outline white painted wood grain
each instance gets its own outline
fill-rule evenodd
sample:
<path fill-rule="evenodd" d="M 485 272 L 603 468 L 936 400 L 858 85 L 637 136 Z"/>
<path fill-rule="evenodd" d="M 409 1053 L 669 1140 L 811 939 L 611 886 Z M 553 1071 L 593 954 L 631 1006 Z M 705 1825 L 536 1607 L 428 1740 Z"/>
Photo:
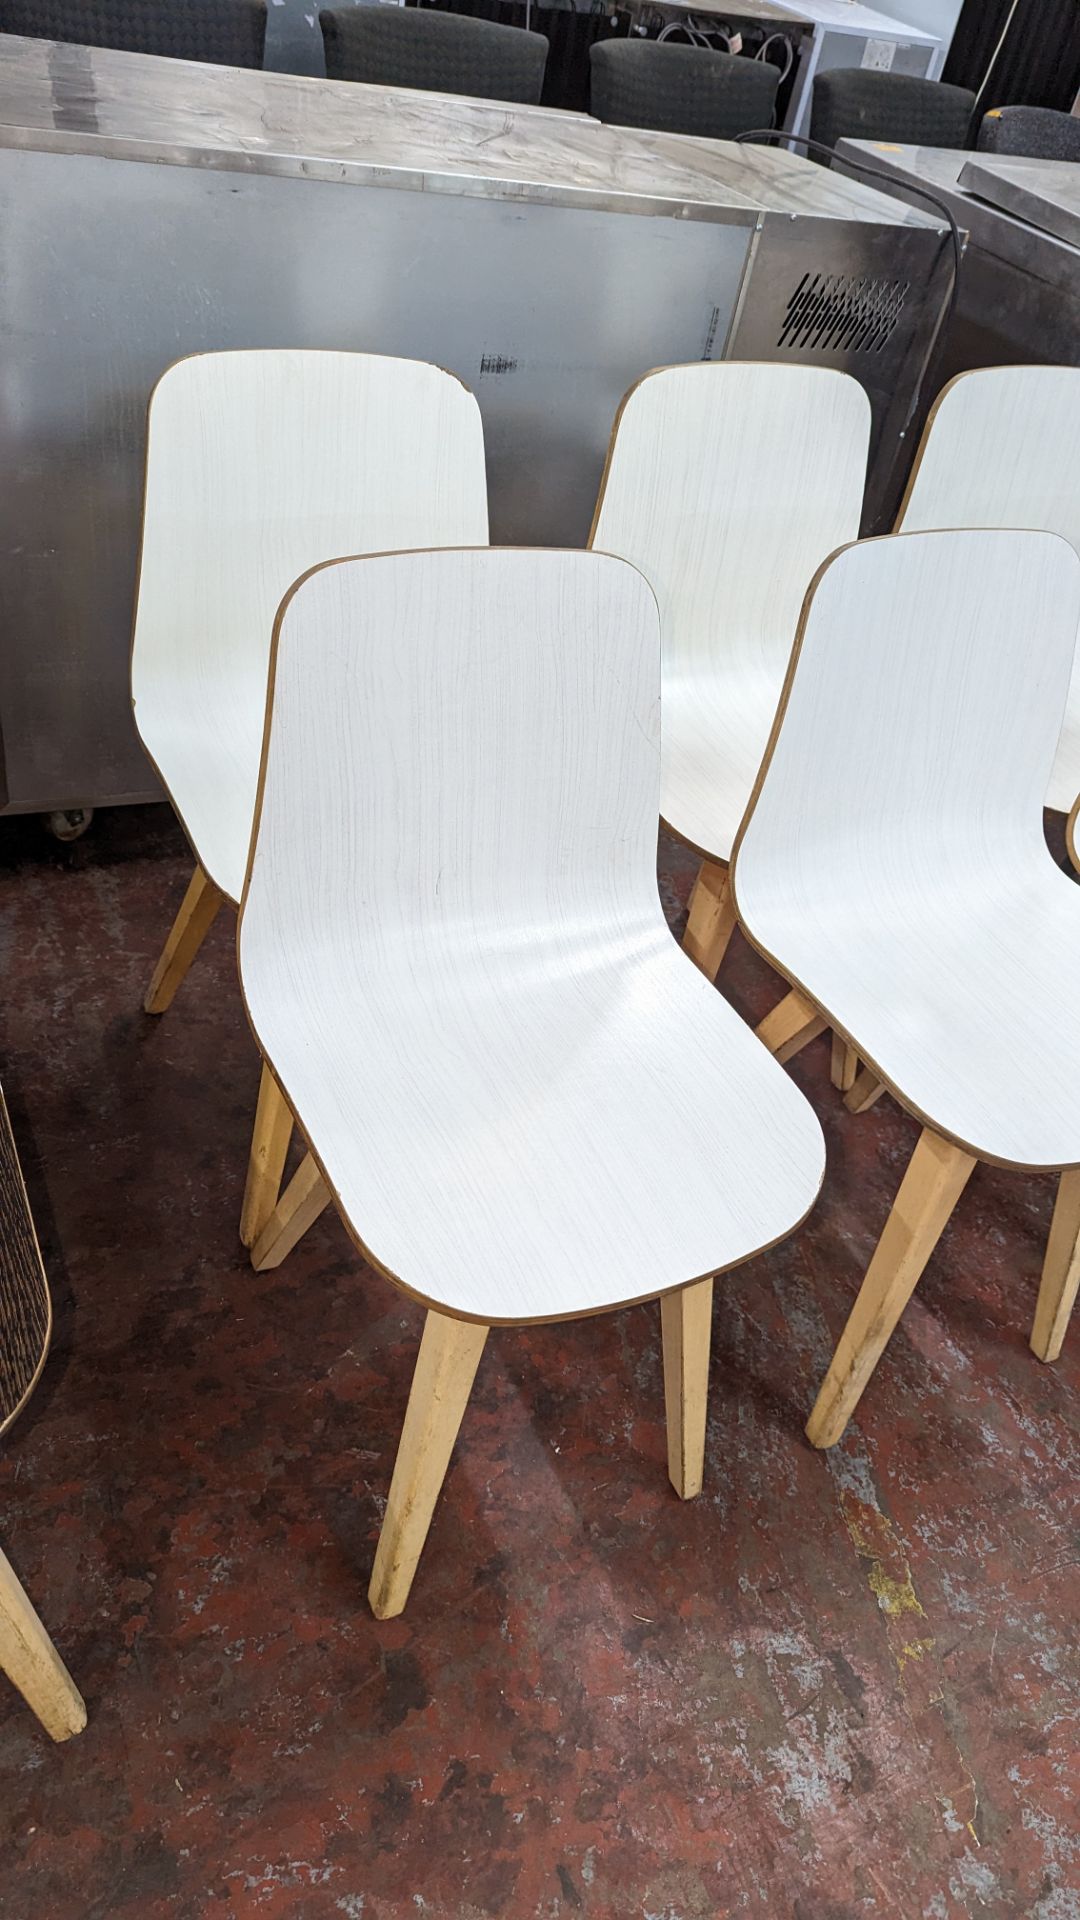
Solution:
<path fill-rule="evenodd" d="M 207 874 L 234 901 L 239 899 L 247 857 L 262 740 L 272 626 L 281 599 L 300 573 L 325 560 L 351 552 L 488 541 L 483 431 L 475 399 L 454 376 L 426 363 L 357 353 L 298 350 L 254 350 L 201 355 L 181 361 L 163 375 L 151 402 L 143 545 L 132 668 L 135 721 Z"/>
<path fill-rule="evenodd" d="M 959 375 L 940 395 L 925 432 L 909 494 L 897 525 L 905 531 L 955 527 L 1032 528 L 1058 533 L 1080 551 L 1080 481 L 1077 470 L 1077 450 L 1080 445 L 1080 368 L 1032 365 L 987 368 Z M 1068 813 L 1080 792 L 1080 661 L 1075 663 L 1062 733 L 1047 788 L 1046 805 Z"/>
<path fill-rule="evenodd" d="M 654 878 L 659 782 L 659 629 L 655 602 L 643 578 L 623 562 L 582 552 L 499 550 L 381 556 L 325 568 L 298 589 L 281 623 L 262 807 L 238 941 L 244 993 L 257 1035 L 355 1231 L 379 1262 L 435 1307 L 489 1321 L 560 1317 L 656 1294 L 739 1261 L 787 1233 L 811 1206 L 823 1172 L 823 1140 L 813 1111 L 755 1037 L 669 937 Z"/>
<path fill-rule="evenodd" d="M 869 445 L 870 405 L 864 389 L 846 374 L 805 366 L 726 362 L 665 368 L 646 377 L 628 396 L 621 411 L 591 543 L 594 549 L 623 556 L 642 570 L 657 593 L 663 639 L 663 817 L 678 833 L 712 859 L 727 860 L 768 741 L 807 585 L 826 555 L 858 535 Z"/>
<path fill-rule="evenodd" d="M 1080 613 L 1080 559 L 1059 536 L 1032 532 L 963 530 L 896 536 L 848 548 L 826 567 L 813 594 L 786 707 L 763 783 L 735 854 L 733 881 L 740 919 L 749 933 L 930 1125 L 983 1158 L 1054 1168 L 1080 1161 L 1080 888 L 1053 863 L 1042 833 L 1042 805 L 1066 698 Z"/>

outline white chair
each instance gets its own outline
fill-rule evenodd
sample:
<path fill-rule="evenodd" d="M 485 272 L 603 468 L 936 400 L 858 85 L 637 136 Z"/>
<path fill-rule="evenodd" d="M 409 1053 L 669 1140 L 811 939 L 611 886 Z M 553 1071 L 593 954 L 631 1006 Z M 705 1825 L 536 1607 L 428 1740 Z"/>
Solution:
<path fill-rule="evenodd" d="M 941 391 L 928 419 L 897 522 L 897 531 L 911 532 L 950 527 L 1027 528 L 1058 533 L 1080 551 L 1080 486 L 1077 479 L 1076 450 L 1080 443 L 1080 367 L 1020 365 L 984 368 L 958 375 Z M 1047 785 L 1045 806 L 1067 814 L 1080 794 L 1080 656 L 1074 666 L 1062 732 Z"/>
<path fill-rule="evenodd" d="M 1080 551 L 1080 488 L 1077 484 L 1075 450 L 1080 443 L 1080 368 L 1048 365 L 1019 365 L 985 368 L 959 374 L 940 393 L 929 415 L 897 521 L 897 531 L 911 532 L 953 527 L 1028 528 L 1059 533 Z M 1063 729 L 1044 799 L 1047 808 L 1067 813 L 1080 794 L 1080 656 L 1074 669 Z M 865 1111 L 885 1092 L 881 1081 L 834 1038 L 833 1082 L 845 1092 L 845 1104 L 851 1112 Z M 781 1058 L 789 1058 L 820 1030 L 820 1022 L 809 1019 L 793 1028 Z M 797 1022 L 798 1008 L 791 1002 L 786 1010 L 788 1027 Z M 776 1023 L 762 1037 L 781 1031 Z"/>
<path fill-rule="evenodd" d="M 827 554 L 859 533 L 871 421 L 869 398 L 856 380 L 838 371 L 794 364 L 721 362 L 668 367 L 650 374 L 628 392 L 617 417 L 590 540 L 593 549 L 626 557 L 648 577 L 659 602 L 663 640 L 663 745 L 661 809 L 666 825 L 702 855 L 683 946 L 710 979 L 715 979 L 735 922 L 727 887 L 727 862 L 769 737 L 807 584 Z"/>
<path fill-rule="evenodd" d="M 270 637 L 280 599 L 299 574 L 316 563 L 347 553 L 488 542 L 483 430 L 475 398 L 456 377 L 426 363 L 359 353 L 303 350 L 254 350 L 197 355 L 174 364 L 159 380 L 150 403 L 143 535 L 132 660 L 133 703 L 139 736 L 161 776 L 196 856 L 196 869 L 150 984 L 144 1008 L 158 1014 L 169 1006 L 222 902 L 238 903 L 247 860 L 265 718 Z M 269 1075 L 263 1074 L 240 1237 L 250 1245 L 276 1202 L 292 1126 Z"/>
<path fill-rule="evenodd" d="M 670 1476 L 684 1498 L 701 1486 L 712 1277 L 788 1234 L 812 1206 L 823 1172 L 823 1140 L 813 1111 L 748 1029 L 670 941 L 654 877 L 659 785 L 659 622 L 648 584 L 624 562 L 576 551 L 476 550 L 380 556 L 327 566 L 300 582 L 279 616 L 258 820 L 239 926 L 241 984 L 257 1039 L 312 1149 L 253 1251 L 256 1267 L 275 1266 L 331 1196 L 365 1256 L 429 1309 L 369 1593 L 380 1618 L 402 1610 L 490 1324 L 580 1317 L 662 1294 Z"/>
<path fill-rule="evenodd" d="M 815 1446 L 838 1440 L 978 1158 L 1010 1168 L 1063 1170 L 1031 1340 L 1035 1353 L 1049 1361 L 1059 1353 L 1080 1274 L 1080 890 L 1055 864 L 1042 837 L 1042 808 L 1066 705 L 1080 612 L 1080 558 L 1061 537 L 1037 532 L 967 530 L 890 537 L 846 549 L 821 571 L 806 604 L 785 696 L 760 781 L 734 854 L 733 883 L 740 923 L 751 940 L 794 985 L 793 998 L 833 1026 L 924 1128 L 807 1427 Z"/>

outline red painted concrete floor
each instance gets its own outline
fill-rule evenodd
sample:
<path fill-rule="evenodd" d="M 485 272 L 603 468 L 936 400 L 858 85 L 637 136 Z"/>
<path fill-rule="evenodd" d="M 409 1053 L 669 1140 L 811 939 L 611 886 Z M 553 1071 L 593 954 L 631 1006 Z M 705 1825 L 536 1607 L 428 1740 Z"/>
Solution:
<path fill-rule="evenodd" d="M 326 1216 L 281 1271 L 256 1277 L 235 1235 L 259 1065 L 236 992 L 230 923 L 222 916 L 172 1012 L 156 1023 L 140 1013 L 141 993 L 188 872 L 184 843 L 164 808 L 102 814 L 82 843 L 59 849 L 30 821 L 0 822 L 4 1076 L 54 1288 L 59 1328 L 43 1385 L 0 1461 L 3 1541 L 85 1693 L 91 1722 L 81 1739 L 54 1749 L 6 1685 L 0 1699 L 0 1902 L 5 1920 L 175 1920 L 230 1913 L 276 1920 L 519 1920 L 587 1914 L 617 1920 L 848 1920 L 860 1915 L 1074 1920 L 1080 1915 L 1079 1326 L 1052 1370 L 1027 1351 L 1053 1182 L 979 1169 L 843 1445 L 821 1457 L 803 1441 L 802 1424 L 916 1134 L 889 1100 L 861 1118 L 846 1116 L 830 1086 L 824 1040 L 792 1066 L 827 1127 L 830 1165 L 820 1206 L 796 1238 L 717 1286 L 706 1491 L 683 1507 L 666 1484 L 657 1309 L 491 1338 L 406 1616 L 379 1626 L 366 1610 L 365 1587 L 420 1329 L 420 1311 L 362 1265 L 336 1219 Z M 738 939 L 723 972 L 723 990 L 753 1018 L 779 997 L 775 979 Z M 693 862 L 665 843 L 661 883 L 673 927 L 680 928 Z"/>

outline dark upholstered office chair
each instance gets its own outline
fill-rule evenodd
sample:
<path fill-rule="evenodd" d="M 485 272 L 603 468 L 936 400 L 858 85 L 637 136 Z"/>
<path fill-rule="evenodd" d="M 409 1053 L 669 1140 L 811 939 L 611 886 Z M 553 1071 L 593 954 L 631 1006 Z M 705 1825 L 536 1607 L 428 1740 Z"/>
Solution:
<path fill-rule="evenodd" d="M 597 42 L 590 50 L 590 110 L 601 122 L 711 138 L 730 138 L 742 132 L 771 126 L 779 74 L 770 64 L 697 47 L 637 38 Z"/>
<path fill-rule="evenodd" d="M 843 138 L 878 140 L 953 149 L 966 147 L 976 97 L 970 90 L 910 76 L 856 69 L 838 69 L 818 75 L 814 82 L 810 129 L 810 138 L 832 148 Z"/>
<path fill-rule="evenodd" d="M 44 1364 L 52 1325 L 50 1297 L 3 1095 L 0 1091 L 0 1435 L 8 1429 L 31 1396 Z M 12 1681 L 52 1738 L 60 1742 L 81 1731 L 87 1721 L 83 1701 L 4 1553 L 0 1549 L 0 1670 Z"/>
<path fill-rule="evenodd" d="M 370 5 L 320 13 L 328 77 L 332 79 L 533 104 L 539 104 L 549 44 L 544 36 L 520 28 L 438 11 L 388 5 Z"/>
<path fill-rule="evenodd" d="M 0 33 L 246 68 L 262 68 L 266 21 L 266 0 L 0 0 Z"/>
<path fill-rule="evenodd" d="M 977 143 L 979 150 L 1004 155 L 1041 158 L 1049 160 L 1080 161 L 1080 119 L 1062 111 L 1030 106 L 1008 106 L 988 112 L 981 123 Z"/>

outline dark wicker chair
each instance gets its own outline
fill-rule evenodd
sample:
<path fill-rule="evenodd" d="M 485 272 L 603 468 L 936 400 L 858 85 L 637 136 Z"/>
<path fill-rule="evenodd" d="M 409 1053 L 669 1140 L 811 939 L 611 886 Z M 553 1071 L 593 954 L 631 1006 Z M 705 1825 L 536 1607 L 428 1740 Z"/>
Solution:
<path fill-rule="evenodd" d="M 1080 118 L 1057 110 L 1022 105 L 1005 107 L 988 112 L 981 124 L 977 142 L 979 150 L 993 153 L 1051 160 L 1080 161 Z"/>
<path fill-rule="evenodd" d="M 266 23 L 266 0 L 0 0 L 0 32 L 23 36 L 245 68 L 262 68 Z"/>
<path fill-rule="evenodd" d="M 809 137 L 831 148 L 844 138 L 893 141 L 897 143 L 956 149 L 967 146 L 975 96 L 970 90 L 905 75 L 854 69 L 838 69 L 818 75 L 814 83 Z"/>
<path fill-rule="evenodd" d="M 50 1297 L 4 1099 L 0 1091 L 0 1434 L 10 1427 L 31 1396 L 43 1366 L 51 1332 Z M 10 1564 L 0 1550 L 0 1671 L 7 1674 L 53 1739 L 62 1741 L 81 1731 L 86 1721 L 85 1705 Z"/>
<path fill-rule="evenodd" d="M 771 127 L 779 74 L 771 64 L 683 44 L 620 38 L 597 43 L 590 50 L 590 110 L 595 117 L 607 123 L 709 138 L 731 138 L 744 131 Z"/>
<path fill-rule="evenodd" d="M 364 5 L 320 13 L 328 77 L 332 79 L 532 104 L 539 104 L 548 50 L 546 37 L 523 29 L 441 11 L 386 5 Z"/>

